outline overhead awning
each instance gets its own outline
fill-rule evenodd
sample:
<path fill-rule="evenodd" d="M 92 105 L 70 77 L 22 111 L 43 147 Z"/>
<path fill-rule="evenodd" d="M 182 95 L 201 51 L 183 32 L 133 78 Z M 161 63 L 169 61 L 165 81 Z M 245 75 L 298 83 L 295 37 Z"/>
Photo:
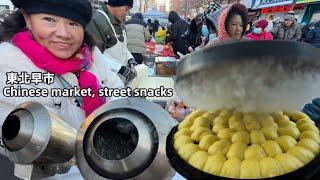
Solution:
<path fill-rule="evenodd" d="M 148 17 L 155 18 L 155 17 L 160 18 L 167 18 L 168 16 L 164 13 L 161 12 L 156 9 L 151 9 L 151 10 L 143 14 L 144 17 Z"/>
<path fill-rule="evenodd" d="M 320 0 L 296 0 L 296 4 L 300 4 L 309 3 L 319 2 Z"/>

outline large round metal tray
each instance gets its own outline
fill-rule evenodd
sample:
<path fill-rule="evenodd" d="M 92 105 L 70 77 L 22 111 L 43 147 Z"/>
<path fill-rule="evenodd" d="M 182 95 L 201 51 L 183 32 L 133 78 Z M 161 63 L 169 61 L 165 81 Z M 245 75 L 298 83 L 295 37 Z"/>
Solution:
<path fill-rule="evenodd" d="M 179 126 L 175 126 L 170 132 L 168 136 L 167 135 L 166 146 L 166 154 L 172 167 L 180 174 L 187 179 L 209 179 L 224 180 L 231 179 L 233 178 L 228 178 L 214 175 L 203 172 L 193 167 L 185 162 L 178 154 L 175 150 L 173 146 L 173 143 L 174 135 L 177 131 Z M 271 178 L 263 178 L 266 179 L 280 180 L 297 179 L 318 179 L 320 176 L 320 152 L 316 157 L 316 158 L 306 165 L 290 173 L 289 173 L 279 176 Z M 318 128 L 319 126 L 319 122 L 318 122 L 316 122 Z"/>

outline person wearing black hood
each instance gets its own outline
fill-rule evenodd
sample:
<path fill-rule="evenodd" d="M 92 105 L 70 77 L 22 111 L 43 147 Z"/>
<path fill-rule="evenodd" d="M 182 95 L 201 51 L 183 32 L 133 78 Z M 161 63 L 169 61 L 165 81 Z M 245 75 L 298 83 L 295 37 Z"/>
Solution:
<path fill-rule="evenodd" d="M 308 42 L 316 47 L 320 48 L 320 20 L 318 21 L 314 24 L 314 28 L 309 31 L 306 38 L 306 42 Z"/>
<path fill-rule="evenodd" d="M 152 34 L 152 22 L 150 18 L 148 19 L 147 20 L 147 26 L 149 30 L 149 33 Z"/>
<path fill-rule="evenodd" d="M 172 23 L 170 29 L 170 35 L 168 35 L 166 39 L 166 43 L 172 43 L 173 47 L 173 50 L 176 55 L 181 50 L 183 51 L 185 48 L 185 42 L 183 38 L 181 38 L 181 34 L 182 36 L 188 29 L 188 23 L 180 18 L 178 14 L 176 12 L 172 11 L 171 11 L 169 15 L 168 20 Z"/>
<path fill-rule="evenodd" d="M 191 19 L 189 30 L 187 31 L 186 38 L 186 43 L 187 53 L 193 52 L 197 49 L 196 48 L 202 45 L 204 46 L 205 45 L 204 43 L 205 39 L 201 38 L 203 37 L 208 38 L 204 36 L 203 35 L 201 30 L 202 28 L 202 18 L 201 20 L 202 14 L 198 14 L 192 21 Z M 208 30 L 208 34 L 209 36 L 209 32 Z M 181 53 L 183 53 L 182 51 Z"/>
<path fill-rule="evenodd" d="M 152 34 L 155 34 L 156 30 L 157 32 L 160 26 L 159 20 L 155 19 L 153 23 L 152 24 Z"/>
<path fill-rule="evenodd" d="M 142 55 L 146 54 L 146 49 L 145 42 L 150 40 L 150 35 L 149 30 L 146 23 L 143 20 L 143 16 L 141 13 L 137 13 L 132 16 L 131 20 L 127 21 L 125 25 L 127 32 L 128 45 L 128 49 L 131 53 L 138 64 L 142 64 L 144 60 L 144 56 Z"/>

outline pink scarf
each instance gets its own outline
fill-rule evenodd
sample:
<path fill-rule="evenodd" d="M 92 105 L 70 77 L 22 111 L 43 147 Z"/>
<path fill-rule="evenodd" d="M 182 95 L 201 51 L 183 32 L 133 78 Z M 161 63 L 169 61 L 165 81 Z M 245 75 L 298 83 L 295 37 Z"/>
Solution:
<path fill-rule="evenodd" d="M 79 74 L 78 78 L 80 89 L 86 89 L 91 88 L 94 95 L 94 98 L 87 96 L 83 98 L 83 103 L 81 108 L 86 112 L 86 116 L 90 115 L 94 110 L 101 106 L 105 102 L 104 98 L 98 96 L 99 84 L 96 76 L 87 70 L 91 67 L 93 61 L 92 56 L 90 49 L 87 45 L 83 45 L 79 54 L 67 60 L 63 60 L 56 57 L 44 47 L 34 40 L 31 35 L 28 31 L 24 31 L 15 34 L 11 42 L 20 49 L 33 63 L 37 67 L 51 73 L 58 75 L 62 75 L 69 72 L 75 73 Z M 77 58 L 82 57 L 83 58 Z"/>

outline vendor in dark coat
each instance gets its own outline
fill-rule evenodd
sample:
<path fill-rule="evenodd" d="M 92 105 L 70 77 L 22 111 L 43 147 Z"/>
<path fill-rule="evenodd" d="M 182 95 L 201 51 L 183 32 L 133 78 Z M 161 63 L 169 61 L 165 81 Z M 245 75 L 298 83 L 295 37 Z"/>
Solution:
<path fill-rule="evenodd" d="M 169 15 L 168 19 L 172 24 L 170 28 L 170 34 L 166 39 L 166 43 L 172 43 L 174 52 L 177 56 L 177 52 L 178 52 L 185 49 L 185 42 L 183 38 L 181 38 L 181 34 L 182 36 L 188 29 L 188 23 L 179 17 L 179 16 L 176 12 L 172 11 L 171 11 Z"/>

